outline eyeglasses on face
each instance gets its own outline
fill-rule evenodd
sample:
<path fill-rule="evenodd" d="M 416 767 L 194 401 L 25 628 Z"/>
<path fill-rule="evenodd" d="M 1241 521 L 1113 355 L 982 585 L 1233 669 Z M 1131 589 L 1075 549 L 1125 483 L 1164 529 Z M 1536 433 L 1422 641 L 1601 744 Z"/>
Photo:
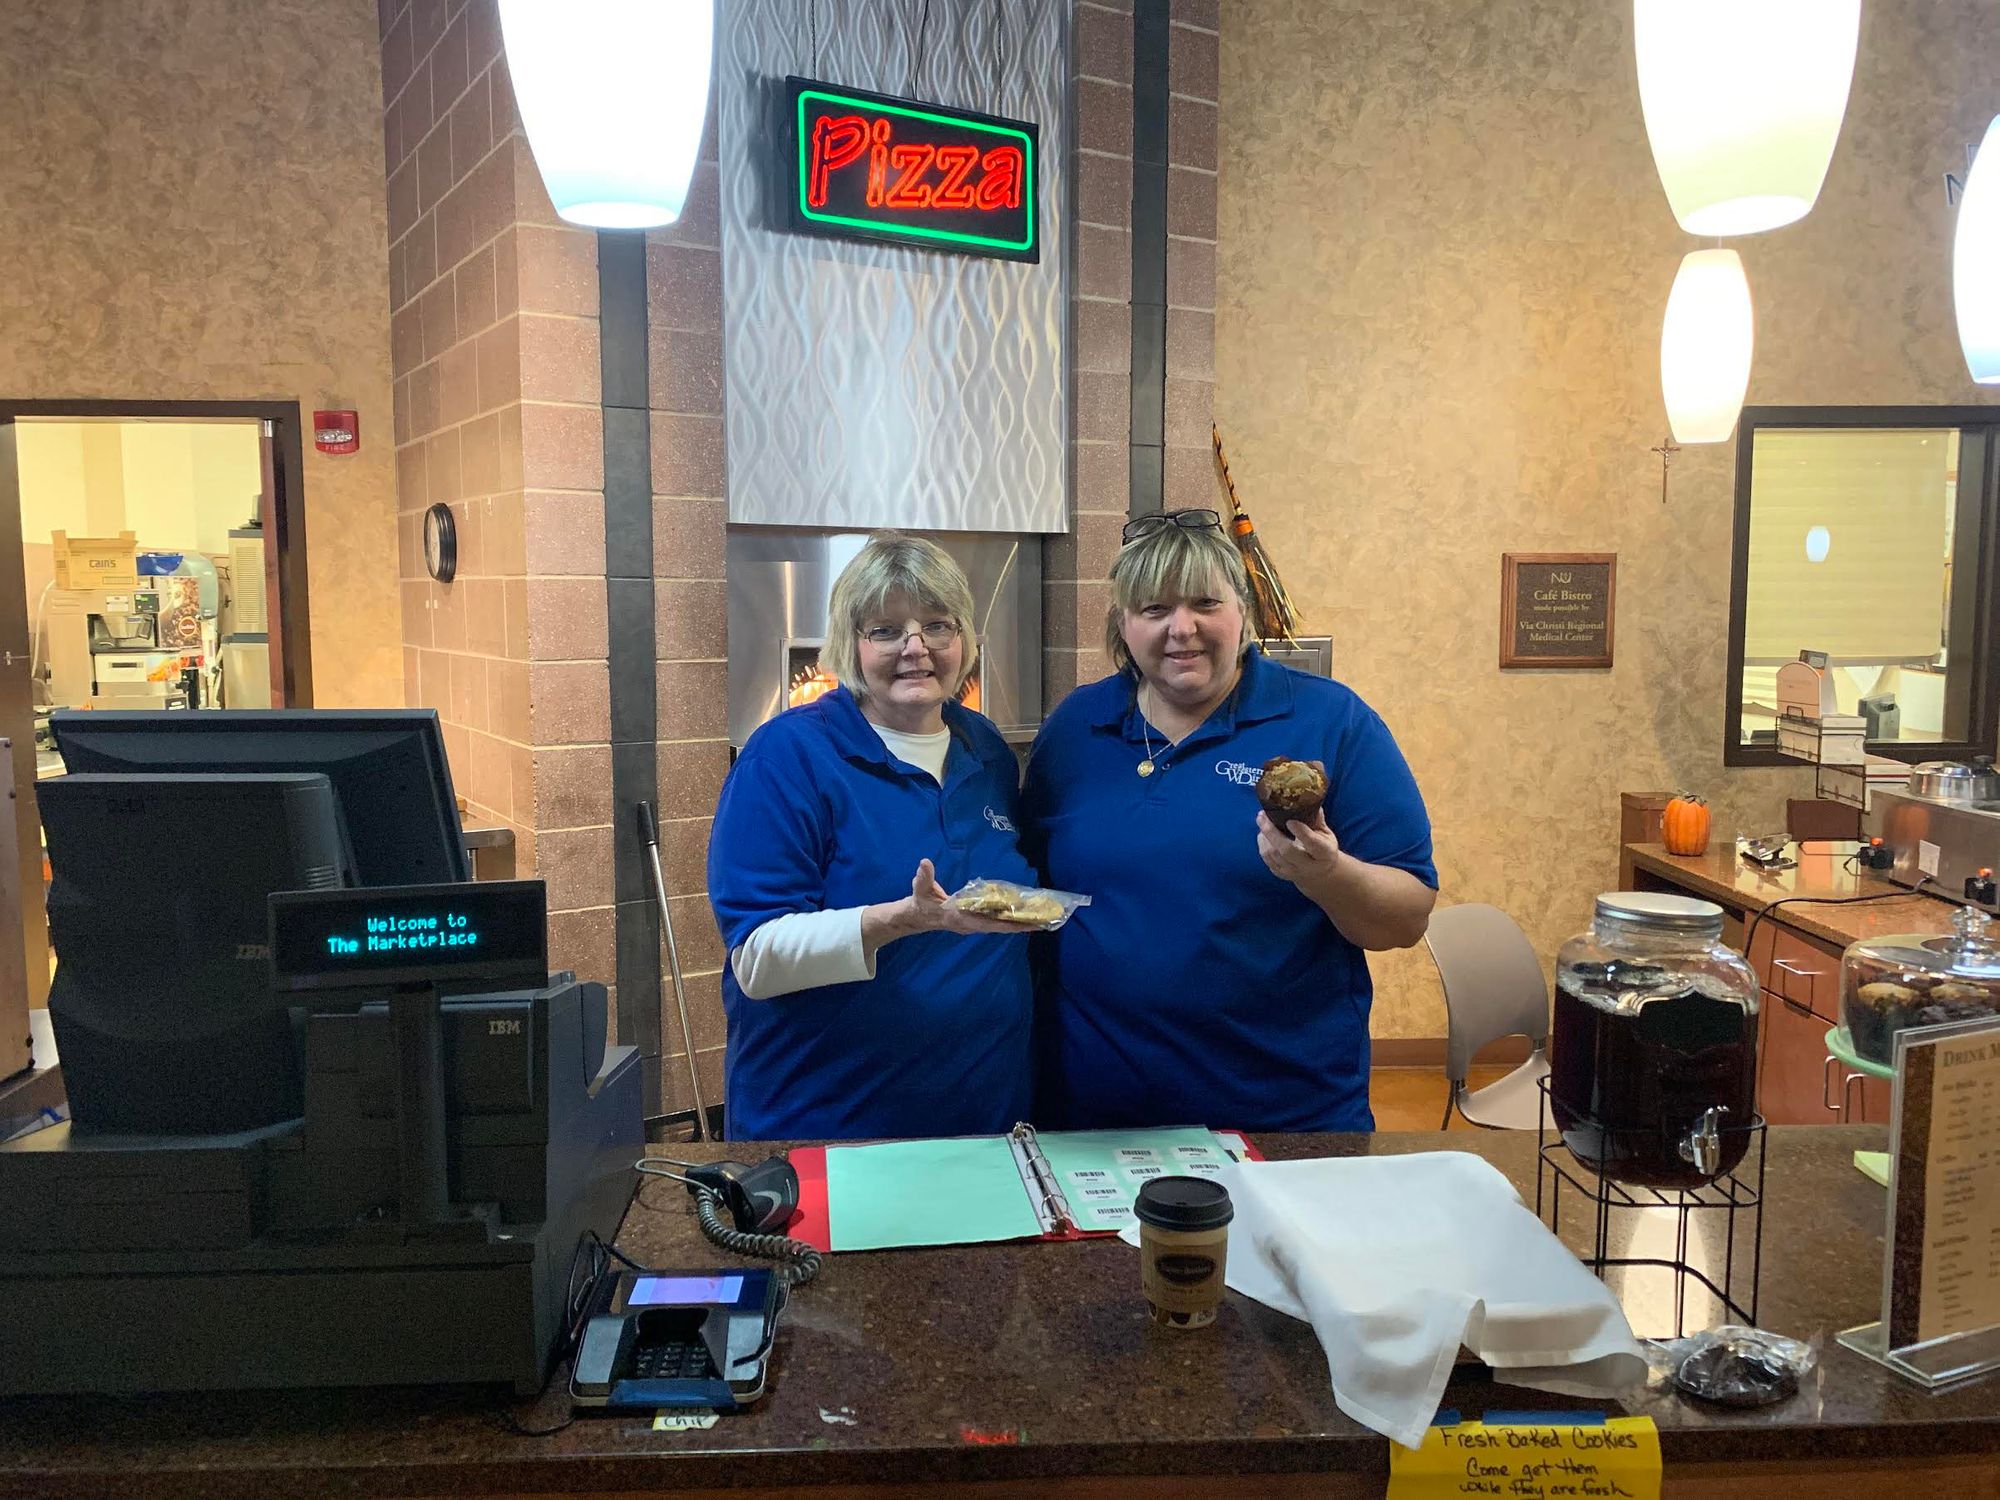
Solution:
<path fill-rule="evenodd" d="M 925 647 L 931 650 L 941 650 L 949 646 L 960 635 L 960 628 L 954 621 L 936 620 L 925 624 L 916 632 L 900 626 L 878 625 L 861 630 L 861 636 L 873 647 L 884 652 L 900 652 L 911 635 L 919 635 Z"/>
<path fill-rule="evenodd" d="M 1129 543 L 1157 533 L 1171 526 L 1193 531 L 1222 530 L 1221 518 L 1217 511 L 1204 508 L 1192 508 L 1173 511 L 1147 514 L 1136 517 L 1126 523 L 1121 532 L 1121 543 Z"/>

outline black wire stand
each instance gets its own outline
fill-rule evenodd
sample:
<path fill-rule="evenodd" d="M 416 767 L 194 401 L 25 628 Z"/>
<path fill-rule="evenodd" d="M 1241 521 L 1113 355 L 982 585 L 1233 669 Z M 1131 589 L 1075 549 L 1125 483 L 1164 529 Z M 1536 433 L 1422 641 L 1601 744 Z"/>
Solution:
<path fill-rule="evenodd" d="M 1674 1338 L 1685 1337 L 1689 1282 L 1697 1283 L 1715 1297 L 1727 1320 L 1756 1327 L 1761 1273 L 1762 1223 L 1766 1151 L 1766 1122 L 1758 1114 L 1749 1125 L 1723 1129 L 1722 1136 L 1751 1137 L 1743 1158 L 1733 1170 L 1695 1189 L 1663 1189 L 1619 1183 L 1579 1161 L 1554 1128 L 1548 1078 L 1540 1079 L 1536 1212 L 1556 1235 L 1561 1238 L 1562 1189 L 1566 1183 L 1581 1196 L 1591 1216 L 1589 1251 L 1579 1257 L 1603 1280 L 1607 1271 L 1646 1268 L 1673 1273 Z M 1611 1255 L 1615 1216 L 1661 1208 L 1676 1214 L 1673 1259 Z M 1720 1282 L 1690 1259 L 1691 1232 L 1697 1213 L 1719 1216 L 1724 1226 Z M 1738 1237 L 1748 1227 L 1747 1255 L 1737 1254 Z M 1739 1284 L 1747 1258 L 1747 1287 Z"/>

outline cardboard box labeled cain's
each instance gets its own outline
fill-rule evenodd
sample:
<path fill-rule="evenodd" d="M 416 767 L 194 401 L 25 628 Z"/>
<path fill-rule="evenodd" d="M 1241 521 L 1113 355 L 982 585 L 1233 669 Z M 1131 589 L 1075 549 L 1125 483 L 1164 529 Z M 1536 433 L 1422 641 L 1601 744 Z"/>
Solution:
<path fill-rule="evenodd" d="M 69 537 L 63 530 L 51 532 L 55 586 L 65 589 L 136 589 L 138 582 L 136 567 L 136 534 L 128 531 L 111 538 Z"/>

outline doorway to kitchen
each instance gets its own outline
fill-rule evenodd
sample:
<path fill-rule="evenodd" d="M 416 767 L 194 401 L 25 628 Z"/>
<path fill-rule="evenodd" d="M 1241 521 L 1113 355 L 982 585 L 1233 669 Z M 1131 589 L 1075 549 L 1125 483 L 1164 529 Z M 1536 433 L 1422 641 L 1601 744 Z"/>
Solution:
<path fill-rule="evenodd" d="M 51 966 L 44 903 L 46 871 L 35 791 L 38 780 L 63 770 L 47 728 L 54 709 L 123 710 L 303 707 L 312 705 L 302 473 L 302 421 L 297 403 L 259 401 L 0 400 L 0 734 L 11 750 L 11 819 L 0 818 L 0 900 L 18 912 L 22 977 L 16 982 L 12 951 L 0 955 L 0 1080 L 28 1064 L 17 1045 L 26 1029 L 14 996 L 36 1009 L 46 1001 Z M 173 867 L 171 851 L 160 851 L 163 874 Z"/>

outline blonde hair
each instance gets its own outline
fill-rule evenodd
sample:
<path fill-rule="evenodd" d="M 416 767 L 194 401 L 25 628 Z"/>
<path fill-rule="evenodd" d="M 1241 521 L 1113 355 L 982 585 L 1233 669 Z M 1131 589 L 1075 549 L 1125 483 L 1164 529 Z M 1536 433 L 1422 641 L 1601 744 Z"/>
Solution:
<path fill-rule="evenodd" d="M 860 633 L 866 621 L 897 596 L 907 597 L 920 612 L 934 611 L 951 619 L 959 628 L 964 651 L 958 678 L 947 686 L 947 698 L 956 698 L 978 663 L 978 643 L 973 619 L 975 608 L 970 585 L 962 569 L 942 548 L 927 540 L 891 532 L 876 533 L 839 574 L 830 593 L 826 642 L 821 651 L 821 665 L 858 699 L 866 699 L 867 687 L 860 663 Z"/>
<path fill-rule="evenodd" d="M 1253 641 L 1253 614 L 1248 577 L 1236 546 L 1218 529 L 1191 529 L 1169 523 L 1123 546 L 1109 572 L 1112 593 L 1105 625 L 1105 651 L 1120 672 L 1137 670 L 1121 633 L 1125 615 L 1150 603 L 1198 598 L 1215 594 L 1224 583 L 1242 606 L 1243 626 L 1239 655 L 1246 655 Z"/>

